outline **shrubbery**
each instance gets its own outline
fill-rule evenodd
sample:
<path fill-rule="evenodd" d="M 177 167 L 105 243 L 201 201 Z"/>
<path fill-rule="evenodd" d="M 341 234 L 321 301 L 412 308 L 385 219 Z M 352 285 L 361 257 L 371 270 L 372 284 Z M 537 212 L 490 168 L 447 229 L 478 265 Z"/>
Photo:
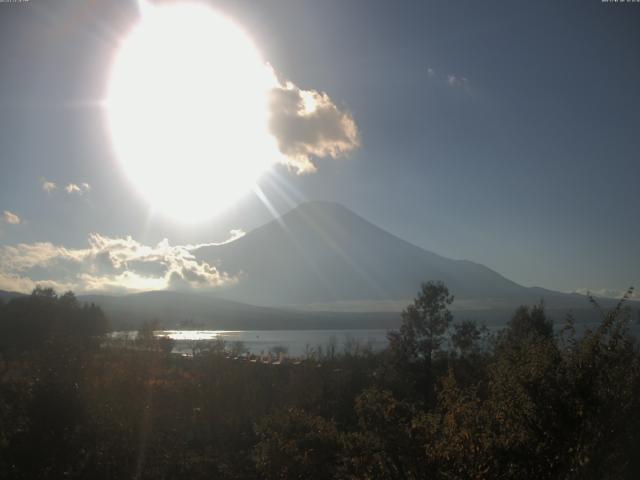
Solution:
<path fill-rule="evenodd" d="M 640 478 L 640 466 L 635 450 L 640 443 L 640 355 L 623 302 L 607 313 L 598 327 L 577 337 L 570 319 L 558 330 L 547 317 L 543 305 L 519 308 L 506 328 L 494 335 L 470 322 L 454 323 L 448 309 L 452 297 L 443 284 L 424 284 L 416 300 L 404 313 L 401 331 L 390 334 L 390 348 L 383 353 L 333 354 L 318 362 L 272 366 L 232 360 L 221 347 L 204 350 L 191 359 L 166 354 L 170 345 L 164 340 L 130 349 L 99 345 L 107 322 L 98 307 L 80 306 L 72 295 L 38 290 L 29 298 L 13 300 L 0 308 L 1 350 L 4 358 L 0 365 L 0 478 L 175 478 L 298 478 L 389 479 L 456 478 Z"/>

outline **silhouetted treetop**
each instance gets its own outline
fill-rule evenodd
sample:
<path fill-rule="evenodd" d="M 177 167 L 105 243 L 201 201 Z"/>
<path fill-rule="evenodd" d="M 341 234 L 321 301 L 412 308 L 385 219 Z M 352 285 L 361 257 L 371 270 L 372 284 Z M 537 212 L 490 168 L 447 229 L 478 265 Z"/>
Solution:
<path fill-rule="evenodd" d="M 0 351 L 20 351 L 38 348 L 48 344 L 64 341 L 86 342 L 105 334 L 108 329 L 108 321 L 100 308 L 94 304 L 84 305 L 80 303 L 72 292 L 67 292 L 59 297 L 53 288 L 36 287 L 29 296 L 13 298 L 0 311 Z"/>

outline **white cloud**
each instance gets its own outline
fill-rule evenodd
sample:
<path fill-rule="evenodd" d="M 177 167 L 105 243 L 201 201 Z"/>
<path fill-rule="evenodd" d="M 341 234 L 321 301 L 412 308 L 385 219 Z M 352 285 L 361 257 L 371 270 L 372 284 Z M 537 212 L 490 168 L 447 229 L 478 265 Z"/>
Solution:
<path fill-rule="evenodd" d="M 83 195 L 91 190 L 91 185 L 85 181 L 80 183 L 68 183 L 64 188 L 65 192 L 70 195 Z M 58 190 L 58 186 L 55 182 L 48 180 L 45 178 L 41 178 L 41 186 L 42 190 L 49 194 L 50 194 Z"/>
<path fill-rule="evenodd" d="M 2 220 L 4 223 L 9 224 L 16 225 L 21 223 L 21 218 L 16 214 L 6 210 L 3 213 Z"/>
<path fill-rule="evenodd" d="M 459 75 L 451 73 L 444 75 L 439 75 L 434 68 L 428 67 L 427 70 L 427 77 L 439 83 L 442 83 L 449 87 L 454 88 L 459 88 L 467 90 L 469 89 L 469 81 L 466 77 Z"/>
<path fill-rule="evenodd" d="M 57 186 L 55 182 L 49 181 L 45 179 L 42 179 L 42 185 L 41 183 L 42 190 L 48 193 L 50 193 L 54 192 L 57 188 Z"/>
<path fill-rule="evenodd" d="M 217 288 L 237 282 L 237 278 L 220 271 L 213 265 L 196 259 L 192 252 L 205 245 L 171 246 L 166 239 L 153 246 L 143 244 L 130 237 L 122 238 L 113 238 L 94 233 L 89 236 L 87 248 L 71 249 L 48 242 L 0 246 L 0 289 L 26 292 L 38 285 L 50 286 L 60 290 L 73 290 L 77 292 L 131 292 L 172 288 L 205 290 Z M 231 231 L 231 238 L 223 243 L 239 238 L 241 231 Z M 220 245 L 214 242 L 206 245 Z"/>
<path fill-rule="evenodd" d="M 453 75 L 455 74 L 451 74 L 447 75 L 447 84 L 451 87 L 456 87 L 463 88 L 468 86 L 468 82 L 467 78 L 461 76 Z"/>
<path fill-rule="evenodd" d="M 241 229 L 233 229 L 230 231 L 230 235 L 228 239 L 224 241 L 217 244 L 215 245 L 218 245 L 230 243 L 246 235 L 245 231 Z"/>
<path fill-rule="evenodd" d="M 277 141 L 280 152 L 284 155 L 281 162 L 298 173 L 308 173 L 316 171 L 316 160 L 320 158 L 339 158 L 359 147 L 360 143 L 358 128 L 350 112 L 338 107 L 326 93 L 313 90 L 302 90 L 289 81 L 272 89 L 270 100 L 270 131 Z"/>
<path fill-rule="evenodd" d="M 88 183 L 84 182 L 79 184 L 71 183 L 67 184 L 65 188 L 66 193 L 71 195 L 73 194 L 82 195 L 87 192 L 91 190 L 91 187 Z"/>

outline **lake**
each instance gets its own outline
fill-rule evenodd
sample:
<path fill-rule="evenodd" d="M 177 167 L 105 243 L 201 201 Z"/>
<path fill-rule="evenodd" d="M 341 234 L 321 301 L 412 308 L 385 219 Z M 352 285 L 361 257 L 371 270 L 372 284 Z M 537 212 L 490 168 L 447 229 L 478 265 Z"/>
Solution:
<path fill-rule="evenodd" d="M 386 336 L 388 330 L 382 329 L 356 329 L 352 330 L 250 330 L 238 331 L 216 330 L 165 330 L 154 332 L 158 336 L 167 336 L 175 340 L 174 353 L 192 354 L 194 348 L 203 347 L 209 342 L 223 339 L 227 348 L 231 348 L 235 342 L 242 342 L 245 351 L 255 355 L 265 354 L 277 350 L 286 352 L 287 356 L 294 357 L 303 357 L 320 349 L 325 353 L 331 346 L 335 347 L 335 353 L 343 353 L 346 349 L 367 348 L 375 352 L 385 349 L 388 343 Z M 137 332 L 114 332 L 112 336 L 118 338 L 135 338 Z"/>
<path fill-rule="evenodd" d="M 284 351 L 288 357 L 305 357 L 320 350 L 324 353 L 330 348 L 334 348 L 335 353 L 344 353 L 346 349 L 355 353 L 355 349 L 368 349 L 374 352 L 383 351 L 388 346 L 387 329 L 337 329 L 335 330 L 239 330 L 235 331 L 227 330 L 160 330 L 155 332 L 155 336 L 167 336 L 175 340 L 174 353 L 191 355 L 195 349 L 206 347 L 207 343 L 219 340 L 223 340 L 227 349 L 231 349 L 236 342 L 242 342 L 243 351 L 255 355 L 260 355 L 276 351 Z M 593 322 L 575 324 L 578 337 L 588 328 L 596 328 L 599 323 Z M 138 335 L 136 331 L 112 332 L 112 338 L 124 338 L 133 339 Z M 640 329 L 638 324 L 632 324 L 631 329 L 635 335 L 640 336 Z M 504 327 L 493 326 L 488 329 L 494 333 Z M 563 326 L 562 322 L 555 325 L 557 331 Z"/>

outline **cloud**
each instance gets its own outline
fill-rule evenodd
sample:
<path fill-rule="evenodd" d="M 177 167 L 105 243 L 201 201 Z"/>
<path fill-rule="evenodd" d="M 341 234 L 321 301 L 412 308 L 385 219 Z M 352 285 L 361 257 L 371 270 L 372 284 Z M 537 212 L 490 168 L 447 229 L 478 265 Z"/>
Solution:
<path fill-rule="evenodd" d="M 55 182 L 49 181 L 45 179 L 42 179 L 42 183 L 41 184 L 42 190 L 46 192 L 46 193 L 50 193 L 54 192 L 57 188 L 57 186 Z"/>
<path fill-rule="evenodd" d="M 37 285 L 49 286 L 61 290 L 73 290 L 77 292 L 103 292 L 122 293 L 172 288 L 204 290 L 222 287 L 236 283 L 239 279 L 219 270 L 213 265 L 195 258 L 193 251 L 207 245 L 219 245 L 219 243 L 196 245 L 173 246 L 165 239 L 154 246 L 142 244 L 129 236 L 125 238 L 113 238 L 94 233 L 89 236 L 87 248 L 72 249 L 46 242 L 0 246 L 0 289 L 28 292 Z M 230 239 L 222 243 L 226 243 L 239 237 L 241 231 L 232 231 Z"/>
<path fill-rule="evenodd" d="M 71 183 L 67 184 L 65 188 L 66 193 L 72 195 L 74 194 L 81 195 L 90 191 L 92 187 L 88 183 L 84 182 L 79 184 Z"/>
<path fill-rule="evenodd" d="M 428 67 L 427 70 L 427 77 L 434 80 L 444 84 L 449 87 L 454 88 L 460 88 L 465 90 L 469 90 L 469 82 L 467 78 L 463 76 L 451 73 L 444 75 L 439 75 L 434 68 Z"/>
<path fill-rule="evenodd" d="M 467 78 L 459 76 L 457 76 L 453 74 L 449 74 L 448 76 L 447 74 L 447 83 L 450 87 L 454 87 L 463 88 L 467 86 L 468 82 Z"/>
<path fill-rule="evenodd" d="M 21 218 L 16 214 L 6 210 L 3 213 L 2 219 L 3 223 L 14 225 L 17 225 L 21 223 Z"/>
<path fill-rule="evenodd" d="M 65 192 L 70 195 L 83 195 L 91 190 L 91 185 L 85 181 L 80 183 L 68 183 L 64 188 Z M 45 178 L 41 178 L 41 186 L 42 190 L 49 194 L 53 193 L 58 190 L 58 186 L 55 182 L 48 180 Z"/>
<path fill-rule="evenodd" d="M 233 229 L 230 231 L 230 235 L 228 239 L 222 242 L 215 244 L 216 246 L 225 244 L 230 243 L 246 235 L 245 231 L 241 229 Z"/>
<path fill-rule="evenodd" d="M 282 163 L 299 173 L 308 173 L 317 171 L 316 161 L 320 158 L 338 158 L 344 156 L 360 146 L 360 140 L 358 128 L 350 112 L 338 107 L 326 93 L 313 90 L 302 90 L 289 81 L 272 89 L 270 93 L 270 131 L 277 141 L 278 147 L 283 156 Z"/>

